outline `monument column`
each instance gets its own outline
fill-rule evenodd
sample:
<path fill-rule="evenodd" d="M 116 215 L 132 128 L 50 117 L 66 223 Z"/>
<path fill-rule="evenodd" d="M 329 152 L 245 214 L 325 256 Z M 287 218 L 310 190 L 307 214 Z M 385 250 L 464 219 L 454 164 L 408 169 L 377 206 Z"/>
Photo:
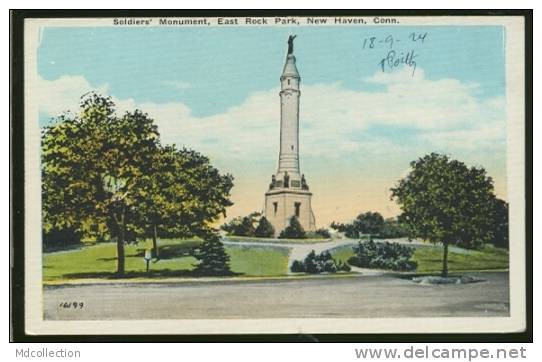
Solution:
<path fill-rule="evenodd" d="M 280 79 L 281 81 L 280 101 L 281 107 L 280 148 L 278 172 L 281 173 L 287 172 L 291 175 L 299 176 L 299 110 L 300 92 L 299 88 L 300 78 L 296 65 L 296 59 L 294 55 L 290 53 L 287 56 L 285 65 Z"/>
<path fill-rule="evenodd" d="M 300 174 L 299 151 L 299 114 L 300 90 L 300 77 L 296 65 L 296 59 L 293 53 L 293 41 L 296 36 L 290 36 L 288 40 L 288 52 L 280 80 L 281 84 L 280 99 L 281 104 L 280 121 L 280 147 L 278 169 L 272 176 L 268 191 L 265 195 L 265 208 L 264 213 L 275 229 L 275 235 L 278 236 L 282 230 L 288 226 L 291 218 L 295 216 L 306 231 L 315 231 L 315 219 L 312 211 L 311 200 L 312 195 L 304 175 Z"/>

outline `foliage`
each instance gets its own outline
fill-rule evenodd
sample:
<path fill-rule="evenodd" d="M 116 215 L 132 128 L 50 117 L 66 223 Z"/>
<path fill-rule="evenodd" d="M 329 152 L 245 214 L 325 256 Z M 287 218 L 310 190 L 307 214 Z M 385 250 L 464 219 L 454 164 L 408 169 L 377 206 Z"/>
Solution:
<path fill-rule="evenodd" d="M 384 219 L 380 213 L 376 212 L 368 212 L 358 215 L 354 221 L 356 228 L 360 233 L 369 234 L 373 235 L 378 234 L 384 225 Z"/>
<path fill-rule="evenodd" d="M 229 263 L 230 259 L 229 255 L 225 251 L 224 246 L 217 235 L 209 234 L 206 238 L 204 242 L 199 248 L 194 250 L 193 256 L 200 261 L 195 270 L 196 274 L 206 276 L 222 276 L 231 274 Z"/>
<path fill-rule="evenodd" d="M 81 234 L 75 227 L 71 226 L 63 229 L 51 228 L 46 233 L 44 230 L 42 235 L 43 241 L 43 246 L 44 250 L 55 249 L 60 249 L 68 247 L 77 245 L 81 243 Z"/>
<path fill-rule="evenodd" d="M 397 218 L 388 218 L 384 220 L 384 224 L 380 230 L 378 234 L 378 238 L 399 238 L 407 236 L 408 232 L 407 228 L 398 221 Z"/>
<path fill-rule="evenodd" d="M 315 233 L 320 236 L 327 239 L 331 238 L 331 234 L 330 233 L 327 229 L 323 228 L 318 228 Z"/>
<path fill-rule="evenodd" d="M 295 273 L 300 272 L 305 272 L 305 267 L 303 262 L 298 260 L 294 260 L 292 263 L 290 270 Z"/>
<path fill-rule="evenodd" d="M 493 222 L 491 227 L 494 232 L 494 236 L 490 243 L 497 247 L 509 249 L 509 211 L 508 203 L 500 199 L 496 199 L 494 205 L 494 217 Z"/>
<path fill-rule="evenodd" d="M 258 237 L 273 237 L 275 233 L 274 227 L 272 225 L 267 219 L 267 218 L 263 216 L 259 220 L 257 228 L 255 230 L 254 235 Z"/>
<path fill-rule="evenodd" d="M 298 217 L 292 216 L 290 220 L 290 224 L 280 233 L 279 238 L 282 239 L 302 239 L 306 238 L 306 234 L 305 231 L 297 218 Z"/>
<path fill-rule="evenodd" d="M 354 246 L 354 254 L 348 261 L 349 264 L 364 268 L 388 269 L 398 271 L 411 271 L 415 270 L 417 266 L 416 262 L 410 260 L 413 254 L 415 249 L 412 247 L 395 243 L 386 242 L 382 243 L 369 240 L 364 242 L 358 242 L 358 246 Z"/>
<path fill-rule="evenodd" d="M 134 206 L 142 201 L 142 190 L 136 186 L 136 180 L 150 167 L 152 156 L 157 147 L 158 131 L 152 120 L 138 110 L 119 117 L 115 115 L 114 105 L 110 98 L 103 97 L 92 93 L 82 99 L 80 114 L 70 117 L 66 115 L 60 117 L 57 122 L 45 128 L 42 135 L 43 217 L 44 231 L 74 227 L 84 233 L 91 233 L 95 230 L 104 230 L 95 224 L 105 224 L 110 237 L 117 239 L 118 257 L 117 274 L 124 274 L 124 246 L 127 232 L 140 233 L 137 211 Z"/>
<path fill-rule="evenodd" d="M 358 215 L 354 221 L 348 224 L 332 222 L 331 227 L 337 231 L 345 233 L 345 236 L 352 238 L 359 238 L 364 235 L 370 235 L 385 238 L 397 238 L 407 236 L 407 231 L 395 218 L 384 219 L 380 213 L 376 212 L 367 212 Z"/>
<path fill-rule="evenodd" d="M 399 220 L 408 227 L 409 233 L 412 237 L 418 237 L 433 243 L 443 243 L 443 260 L 442 275 L 447 277 L 447 261 L 448 245 L 455 244 L 470 248 L 477 248 L 494 238 L 494 230 L 490 230 L 494 218 L 494 207 L 495 197 L 493 191 L 493 182 L 491 178 L 486 176 L 486 172 L 483 168 L 467 167 L 464 163 L 439 154 L 433 153 L 410 163 L 412 171 L 392 189 L 392 196 L 398 203 L 402 210 Z"/>
<path fill-rule="evenodd" d="M 139 110 L 117 115 L 111 98 L 90 93 L 82 98 L 79 113 L 62 115 L 52 124 L 44 128 L 42 135 L 42 175 L 43 231 L 47 236 L 53 230 L 74 230 L 87 240 L 117 240 L 117 274 L 122 275 L 125 269 L 124 250 L 126 242 L 150 236 L 156 236 L 157 227 L 179 235 L 189 235 L 208 232 L 209 222 L 215 220 L 231 203 L 228 199 L 230 190 L 233 185 L 231 175 L 222 176 L 209 164 L 208 159 L 193 151 L 187 150 L 176 150 L 174 146 L 162 147 L 159 142 L 158 130 L 152 119 Z"/>
<path fill-rule="evenodd" d="M 262 217 L 260 212 L 254 212 L 244 217 L 237 217 L 233 219 L 229 222 L 223 224 L 220 228 L 225 231 L 226 231 L 228 235 L 243 236 L 255 236 L 256 226 L 254 225 L 259 225 L 260 220 Z"/>
<path fill-rule="evenodd" d="M 184 238 L 205 234 L 209 228 L 209 222 L 215 220 L 226 212 L 226 207 L 232 205 L 229 199 L 229 192 L 233 185 L 231 175 L 220 175 L 218 170 L 211 165 L 208 158 L 195 151 L 184 148 L 179 150 L 172 146 L 160 147 L 154 156 L 151 170 L 138 179 L 138 186 L 145 190 L 145 197 L 138 206 L 144 218 L 141 222 L 146 225 L 144 236 L 153 238 L 153 250 L 158 258 L 157 239 L 159 235 Z"/>
<path fill-rule="evenodd" d="M 338 271 L 349 271 L 351 270 L 350 266 L 340 261 L 338 262 L 332 257 L 329 251 L 325 251 L 317 255 L 313 249 L 303 261 L 294 260 L 291 266 L 291 272 L 303 272 L 311 274 L 318 274 L 326 272 L 329 273 L 334 273 Z"/>

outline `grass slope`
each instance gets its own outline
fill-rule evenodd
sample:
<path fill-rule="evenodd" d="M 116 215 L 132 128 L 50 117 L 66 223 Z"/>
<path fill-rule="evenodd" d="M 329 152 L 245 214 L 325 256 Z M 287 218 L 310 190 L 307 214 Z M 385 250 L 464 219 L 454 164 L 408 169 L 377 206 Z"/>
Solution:
<path fill-rule="evenodd" d="M 507 250 L 488 245 L 480 250 L 468 250 L 455 247 L 451 247 L 449 251 L 448 267 L 450 272 L 472 270 L 497 270 L 508 269 L 508 260 L 509 258 Z M 441 246 L 425 245 L 413 245 L 416 249 L 412 257 L 418 264 L 417 273 L 425 273 L 440 272 L 442 265 L 442 259 L 443 251 Z M 351 246 L 345 246 L 331 250 L 331 254 L 336 260 L 340 260 L 346 262 L 354 253 Z"/>
<path fill-rule="evenodd" d="M 67 279 L 90 278 L 114 278 L 117 262 L 116 243 L 104 243 L 72 250 L 44 254 L 43 261 L 43 281 L 49 281 Z M 126 277 L 164 277 L 193 276 L 192 271 L 198 260 L 190 255 L 191 250 L 201 244 L 202 241 L 194 239 L 183 240 L 177 239 L 160 240 L 159 244 L 160 254 L 160 260 L 156 262 L 150 261 L 150 273 L 146 273 L 146 264 L 143 258 L 145 249 L 145 244 L 127 245 L 125 249 L 126 257 Z M 231 257 L 230 266 L 233 272 L 239 275 L 252 276 L 271 276 L 287 274 L 288 250 L 281 248 L 253 246 L 249 247 L 237 246 L 226 246 L 226 250 Z"/>
<path fill-rule="evenodd" d="M 449 271 L 484 270 L 491 270 L 508 269 L 509 265 L 509 258 L 508 251 L 504 249 L 494 247 L 489 245 L 480 250 L 468 250 L 456 248 L 450 248 L 449 253 L 448 265 Z M 412 259 L 418 262 L 417 272 L 421 273 L 438 272 L 442 270 L 442 261 L 443 251 L 441 247 L 422 246 L 417 248 Z"/>
<path fill-rule="evenodd" d="M 274 276 L 287 274 L 288 268 L 288 262 L 289 250 L 285 248 L 273 247 L 247 246 L 227 245 L 226 250 L 231 259 L 230 264 L 231 270 L 235 273 L 241 273 L 248 276 Z"/>

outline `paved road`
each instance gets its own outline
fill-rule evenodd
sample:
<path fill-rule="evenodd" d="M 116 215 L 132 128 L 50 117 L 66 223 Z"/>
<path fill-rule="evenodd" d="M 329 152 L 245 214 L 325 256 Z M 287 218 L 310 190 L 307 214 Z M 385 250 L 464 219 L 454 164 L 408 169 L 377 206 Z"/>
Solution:
<path fill-rule="evenodd" d="M 470 274 L 487 279 L 486 282 L 463 285 L 424 286 L 389 275 L 369 276 L 358 275 L 345 278 L 323 277 L 309 279 L 237 282 L 230 281 L 165 284 L 126 284 L 59 286 L 44 286 L 45 318 L 53 320 L 140 319 L 242 318 L 319 317 L 425 317 L 448 316 L 507 316 L 509 312 L 509 294 L 508 273 L 504 272 Z M 84 309 L 76 310 L 59 308 L 60 302 L 84 301 Z"/>

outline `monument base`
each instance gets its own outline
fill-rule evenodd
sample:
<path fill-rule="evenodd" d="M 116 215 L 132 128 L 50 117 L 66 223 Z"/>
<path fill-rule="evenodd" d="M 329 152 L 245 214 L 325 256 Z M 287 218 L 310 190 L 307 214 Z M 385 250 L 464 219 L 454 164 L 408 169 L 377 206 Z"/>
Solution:
<path fill-rule="evenodd" d="M 298 190 L 283 188 L 268 191 L 265 195 L 265 216 L 274 227 L 276 238 L 290 223 L 291 216 L 296 216 L 306 232 L 313 232 L 316 230 L 315 225 L 315 219 L 311 204 L 312 193 L 307 190 Z"/>

